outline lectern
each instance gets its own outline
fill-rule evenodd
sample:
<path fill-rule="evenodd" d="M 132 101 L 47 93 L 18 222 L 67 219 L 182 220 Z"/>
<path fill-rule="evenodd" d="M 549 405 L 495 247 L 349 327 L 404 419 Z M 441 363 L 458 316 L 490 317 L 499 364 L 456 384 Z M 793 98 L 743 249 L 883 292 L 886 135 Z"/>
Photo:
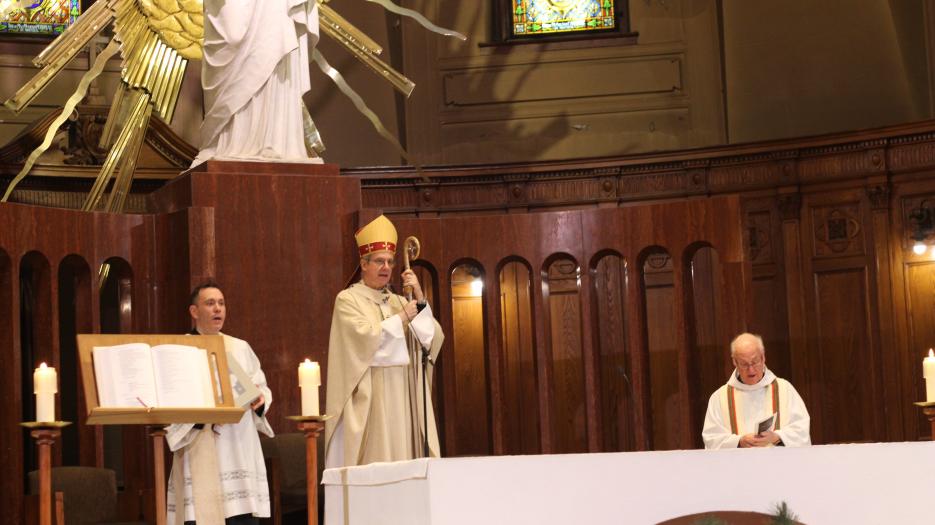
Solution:
<path fill-rule="evenodd" d="M 87 425 L 131 424 L 157 426 L 149 432 L 153 439 L 154 475 L 156 506 L 156 525 L 166 525 L 166 487 L 164 465 L 164 431 L 160 426 L 177 423 L 229 424 L 239 422 L 244 412 L 244 408 L 235 406 L 229 377 L 226 353 L 222 336 L 150 335 L 116 334 L 79 334 L 77 338 L 82 381 L 84 388 L 88 412 Z M 100 407 L 93 361 L 93 347 L 98 346 L 114 346 L 130 343 L 143 343 L 153 346 L 168 344 L 185 345 L 204 349 L 208 352 L 212 387 L 215 397 L 215 408 L 146 407 Z"/>

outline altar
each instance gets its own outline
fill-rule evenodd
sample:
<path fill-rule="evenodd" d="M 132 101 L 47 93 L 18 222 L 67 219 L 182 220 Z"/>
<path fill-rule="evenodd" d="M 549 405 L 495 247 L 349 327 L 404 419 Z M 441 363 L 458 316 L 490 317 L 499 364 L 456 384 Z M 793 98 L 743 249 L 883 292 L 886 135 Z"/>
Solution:
<path fill-rule="evenodd" d="M 812 446 L 804 448 L 740 449 L 716 451 L 694 450 L 617 453 L 427 459 L 325 470 L 325 525 L 358 524 L 454 525 L 497 524 L 600 524 L 605 523 L 652 524 L 680 516 L 716 510 L 754 511 L 771 514 L 781 501 L 806 524 L 931 524 L 935 518 L 930 496 L 935 485 L 935 442 L 909 442 Z"/>

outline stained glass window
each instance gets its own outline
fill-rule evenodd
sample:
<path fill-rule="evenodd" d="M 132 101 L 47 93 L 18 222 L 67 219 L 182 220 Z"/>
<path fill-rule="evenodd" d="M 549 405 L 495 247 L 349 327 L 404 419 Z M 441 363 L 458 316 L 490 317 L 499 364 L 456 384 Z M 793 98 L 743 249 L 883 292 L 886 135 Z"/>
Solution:
<path fill-rule="evenodd" d="M 80 14 L 81 9 L 80 0 L 0 0 L 0 34 L 56 35 L 62 33 Z"/>
<path fill-rule="evenodd" d="M 540 35 L 552 35 L 579 32 L 605 31 L 617 29 L 614 0 L 511 0 L 513 9 L 512 14 L 512 37 Z"/>

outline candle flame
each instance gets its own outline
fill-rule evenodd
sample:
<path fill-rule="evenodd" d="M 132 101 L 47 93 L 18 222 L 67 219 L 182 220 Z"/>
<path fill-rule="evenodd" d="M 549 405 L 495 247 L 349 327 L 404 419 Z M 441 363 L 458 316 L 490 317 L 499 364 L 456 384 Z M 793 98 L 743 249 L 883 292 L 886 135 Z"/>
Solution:
<path fill-rule="evenodd" d="M 46 369 L 47 367 L 46 363 L 44 362 L 42 362 L 39 366 L 40 369 Z"/>
<path fill-rule="evenodd" d="M 311 362 L 309 358 L 305 358 L 303 364 L 311 365 Z"/>
<path fill-rule="evenodd" d="M 935 349 L 934 351 L 931 347 L 929 350 L 929 357 L 935 358 Z"/>

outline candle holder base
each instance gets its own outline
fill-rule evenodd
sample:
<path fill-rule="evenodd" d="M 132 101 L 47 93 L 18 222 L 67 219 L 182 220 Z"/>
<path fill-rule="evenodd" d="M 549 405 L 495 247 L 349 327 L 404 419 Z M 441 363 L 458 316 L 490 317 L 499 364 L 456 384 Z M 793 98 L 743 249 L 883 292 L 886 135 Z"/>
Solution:
<path fill-rule="evenodd" d="M 39 525 L 52 525 L 51 459 L 51 447 L 60 436 L 62 428 L 72 423 L 64 421 L 42 422 L 28 421 L 19 423 L 24 427 L 30 429 L 30 434 L 36 441 L 38 447 L 39 495 Z"/>
<path fill-rule="evenodd" d="M 317 444 L 318 437 L 324 429 L 324 422 L 333 417 L 329 415 L 303 416 L 286 416 L 288 420 L 296 421 L 298 429 L 305 434 L 306 440 L 307 516 L 307 524 L 312 525 L 318 525 L 318 467 Z"/>
<path fill-rule="evenodd" d="M 287 419 L 298 422 L 309 422 L 314 421 L 323 422 L 333 417 L 330 415 L 318 415 L 310 416 L 294 415 L 292 416 L 286 416 Z"/>
<path fill-rule="evenodd" d="M 59 429 L 63 428 L 72 424 L 72 422 L 64 421 L 38 422 L 32 421 L 27 422 L 21 422 L 20 426 L 33 430 L 42 429 Z"/>
<path fill-rule="evenodd" d="M 931 427 L 931 439 L 935 441 L 935 402 L 915 402 L 914 405 L 919 406 L 922 410 L 923 413 L 927 418 L 930 423 Z"/>

